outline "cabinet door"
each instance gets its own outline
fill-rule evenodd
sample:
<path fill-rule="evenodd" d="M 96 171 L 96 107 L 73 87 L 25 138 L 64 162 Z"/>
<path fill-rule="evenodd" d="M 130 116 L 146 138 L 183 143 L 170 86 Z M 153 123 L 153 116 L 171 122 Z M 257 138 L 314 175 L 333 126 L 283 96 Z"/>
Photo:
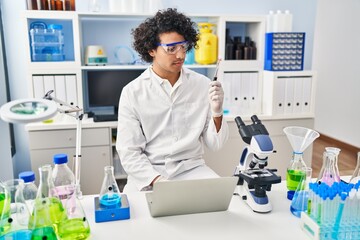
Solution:
<path fill-rule="evenodd" d="M 80 181 L 81 189 L 83 194 L 98 194 L 100 192 L 104 174 L 104 167 L 111 164 L 110 157 L 110 153 L 111 149 L 110 146 L 96 146 L 92 147 L 82 147 L 81 170 L 81 176 Z M 37 185 L 39 181 L 38 168 L 45 164 L 49 164 L 54 165 L 52 160 L 54 155 L 60 153 L 64 153 L 68 155 L 69 159 L 68 166 L 73 170 L 73 155 L 75 151 L 75 148 L 60 148 L 56 149 L 31 150 L 30 153 L 32 169 L 36 174 Z"/>

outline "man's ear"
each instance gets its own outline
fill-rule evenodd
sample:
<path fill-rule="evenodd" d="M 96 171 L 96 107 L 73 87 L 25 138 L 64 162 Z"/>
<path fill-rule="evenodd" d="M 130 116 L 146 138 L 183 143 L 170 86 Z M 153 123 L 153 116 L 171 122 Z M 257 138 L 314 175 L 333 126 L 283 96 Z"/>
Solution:
<path fill-rule="evenodd" d="M 148 52 L 150 56 L 154 58 L 155 56 L 155 50 L 153 49 Z"/>

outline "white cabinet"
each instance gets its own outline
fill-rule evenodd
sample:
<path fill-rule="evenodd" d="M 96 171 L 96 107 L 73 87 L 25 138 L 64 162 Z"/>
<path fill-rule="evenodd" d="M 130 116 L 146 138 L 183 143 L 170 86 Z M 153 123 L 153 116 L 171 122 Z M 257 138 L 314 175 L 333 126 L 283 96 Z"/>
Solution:
<path fill-rule="evenodd" d="M 84 128 L 82 132 L 81 165 L 81 177 L 80 181 L 83 194 L 97 194 L 100 192 L 104 174 L 104 167 L 111 164 L 110 160 L 112 155 L 112 152 L 110 140 L 110 128 L 105 127 L 103 128 Z M 43 130 L 29 130 L 29 143 L 32 171 L 36 172 L 36 179 L 39 181 L 38 170 L 42 165 L 49 164 L 53 165 L 53 155 L 60 153 L 64 153 L 68 155 L 69 162 L 68 165 L 73 171 L 73 157 L 75 153 L 76 132 L 74 127 L 69 129 Z"/>

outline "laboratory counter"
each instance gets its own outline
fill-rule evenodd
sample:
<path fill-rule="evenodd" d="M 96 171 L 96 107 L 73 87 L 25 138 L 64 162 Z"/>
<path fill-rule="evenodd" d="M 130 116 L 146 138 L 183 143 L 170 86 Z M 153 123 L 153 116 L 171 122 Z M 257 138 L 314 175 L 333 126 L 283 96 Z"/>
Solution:
<path fill-rule="evenodd" d="M 97 240 L 110 239 L 124 239 L 128 240 L 151 239 L 170 239 L 174 240 L 195 239 L 217 240 L 224 239 L 244 239 L 261 240 L 265 238 L 281 240 L 303 240 L 310 239 L 300 227 L 300 219 L 292 215 L 289 209 L 291 201 L 286 198 L 287 189 L 285 180 L 280 183 L 273 185 L 271 191 L 267 193 L 272 204 L 273 208 L 272 212 L 263 214 L 253 212 L 239 196 L 233 195 L 228 211 L 183 215 L 154 218 L 151 217 L 147 204 L 144 192 L 133 193 L 127 194 L 130 206 L 130 219 L 99 223 L 95 223 L 94 200 L 95 195 L 84 196 L 81 202 L 90 225 L 91 231 L 91 239 Z"/>

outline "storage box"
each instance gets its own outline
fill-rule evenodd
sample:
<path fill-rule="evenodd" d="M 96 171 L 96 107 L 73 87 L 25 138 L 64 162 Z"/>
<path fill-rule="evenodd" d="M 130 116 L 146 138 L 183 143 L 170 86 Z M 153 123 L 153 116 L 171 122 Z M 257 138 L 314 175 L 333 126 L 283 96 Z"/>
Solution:
<path fill-rule="evenodd" d="M 64 39 L 62 31 L 62 26 L 57 24 L 53 24 L 46 27 L 38 24 L 34 26 L 34 27 L 30 29 L 30 35 L 31 55 L 32 61 L 65 61 L 64 48 Z"/>
<path fill-rule="evenodd" d="M 265 64 L 264 69 L 271 71 L 299 71 L 303 70 L 304 53 L 305 39 L 305 32 L 275 32 L 273 33 L 266 33 L 265 46 Z"/>

